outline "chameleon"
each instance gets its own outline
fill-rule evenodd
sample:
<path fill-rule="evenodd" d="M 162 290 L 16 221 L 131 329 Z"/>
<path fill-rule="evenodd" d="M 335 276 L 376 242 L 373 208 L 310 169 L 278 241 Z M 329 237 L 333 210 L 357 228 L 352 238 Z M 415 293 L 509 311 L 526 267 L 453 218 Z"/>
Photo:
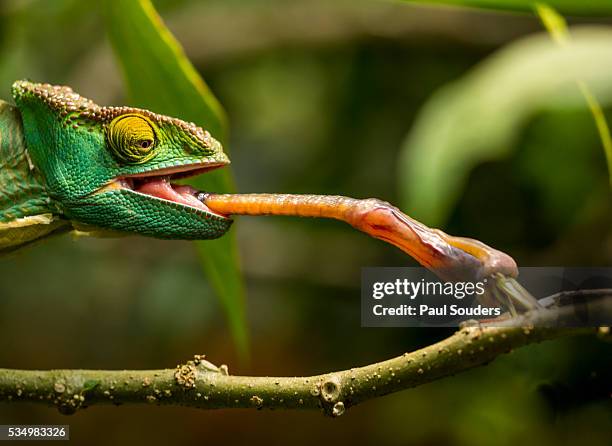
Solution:
<path fill-rule="evenodd" d="M 115 236 L 130 234 L 166 239 L 199 240 L 212 239 L 225 235 L 232 223 L 232 215 L 287 215 L 338 219 L 365 233 L 394 245 L 410 255 L 424 266 L 448 277 L 485 277 L 498 274 L 513 278 L 517 275 L 517 267 L 512 257 L 473 239 L 452 236 L 414 220 L 389 203 L 376 199 L 357 199 L 340 196 L 273 194 L 218 194 L 178 184 L 176 180 L 207 173 L 230 163 L 220 143 L 207 131 L 195 124 L 142 109 L 124 106 L 101 106 L 75 92 L 69 87 L 19 80 L 12 85 L 13 105 L 0 100 L 0 254 L 11 252 L 48 237 L 69 232 L 93 236 Z"/>
<path fill-rule="evenodd" d="M 0 101 L 0 251 L 10 251 L 52 234 L 73 231 L 95 234 L 111 233 L 133 233 L 162 238 L 203 239 L 218 237 L 228 230 L 231 220 L 210 211 L 199 203 L 188 186 L 171 187 L 168 179 L 191 176 L 229 163 L 219 142 L 195 124 L 130 107 L 101 107 L 64 86 L 18 81 L 11 86 L 15 106 Z"/>

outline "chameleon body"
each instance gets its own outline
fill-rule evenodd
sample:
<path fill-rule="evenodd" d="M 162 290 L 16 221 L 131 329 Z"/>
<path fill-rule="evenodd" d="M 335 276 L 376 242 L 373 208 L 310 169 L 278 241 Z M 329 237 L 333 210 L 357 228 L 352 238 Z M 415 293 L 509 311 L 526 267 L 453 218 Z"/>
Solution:
<path fill-rule="evenodd" d="M 220 144 L 207 132 L 193 124 L 140 109 L 127 107 L 102 107 L 77 94 L 67 87 L 18 81 L 12 87 L 14 106 L 0 100 L 0 252 L 9 251 L 54 233 L 74 230 L 91 234 L 116 233 L 132 233 L 167 239 L 210 239 L 223 235 L 231 226 L 231 219 L 213 212 L 194 196 L 198 193 L 187 186 L 177 186 L 169 180 L 197 174 L 230 163 Z"/>

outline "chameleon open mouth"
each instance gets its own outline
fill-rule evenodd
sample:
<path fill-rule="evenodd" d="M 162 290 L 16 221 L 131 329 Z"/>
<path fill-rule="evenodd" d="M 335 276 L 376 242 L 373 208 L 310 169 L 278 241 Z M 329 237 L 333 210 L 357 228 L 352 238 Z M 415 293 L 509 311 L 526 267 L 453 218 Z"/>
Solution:
<path fill-rule="evenodd" d="M 103 190 L 116 189 L 128 190 L 132 192 L 194 208 L 204 212 L 216 215 L 223 218 L 229 217 L 212 210 L 204 203 L 207 193 L 196 189 L 188 185 L 176 184 L 171 181 L 199 175 L 217 168 L 222 167 L 226 163 L 221 163 L 212 165 L 208 164 L 203 167 L 200 165 L 192 165 L 169 168 L 133 175 L 118 178 Z"/>

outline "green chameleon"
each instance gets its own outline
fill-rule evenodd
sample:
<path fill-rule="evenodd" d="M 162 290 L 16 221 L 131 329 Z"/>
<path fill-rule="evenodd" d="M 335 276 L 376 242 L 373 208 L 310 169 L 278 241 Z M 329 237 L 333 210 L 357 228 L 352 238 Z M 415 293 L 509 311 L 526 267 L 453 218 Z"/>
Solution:
<path fill-rule="evenodd" d="M 395 245 L 444 278 L 486 277 L 496 274 L 513 277 L 517 274 L 516 264 L 511 257 L 476 240 L 448 235 L 419 223 L 388 203 L 375 199 L 361 200 L 339 196 L 271 194 L 218 194 L 203 192 L 171 181 L 203 173 L 230 163 L 220 144 L 206 131 L 192 123 L 131 107 L 102 107 L 63 86 L 17 81 L 11 86 L 15 106 L 0 100 L 0 255 L 53 235 L 71 231 L 92 236 L 135 234 L 159 238 L 193 240 L 216 238 L 226 233 L 232 224 L 231 215 L 286 215 L 333 218 L 341 220 L 374 237 Z"/>
<path fill-rule="evenodd" d="M 0 252 L 10 251 L 51 234 L 75 230 L 96 235 L 108 230 L 171 239 L 207 239 L 220 236 L 230 228 L 231 220 L 208 210 L 194 195 L 195 191 L 187 186 L 171 186 L 168 179 L 194 175 L 230 163 L 219 142 L 194 124 L 130 107 L 102 107 L 64 87 L 18 81 L 11 86 L 16 108 L 0 100 Z"/>

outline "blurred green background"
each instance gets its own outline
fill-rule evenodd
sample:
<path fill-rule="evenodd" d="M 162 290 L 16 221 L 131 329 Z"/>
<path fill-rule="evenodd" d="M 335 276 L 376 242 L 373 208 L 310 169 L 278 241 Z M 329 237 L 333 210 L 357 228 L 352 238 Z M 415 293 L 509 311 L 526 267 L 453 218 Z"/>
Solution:
<path fill-rule="evenodd" d="M 530 88 L 538 46 L 549 37 L 519 40 L 543 30 L 535 15 L 378 1 L 165 1 L 154 4 L 228 114 L 233 174 L 240 192 L 316 193 L 382 198 L 451 233 L 478 238 L 513 255 L 522 266 L 609 265 L 612 260 L 612 213 L 605 157 L 593 119 L 573 83 L 541 98 L 538 94 L 560 76 L 549 72 Z M 244 217 L 235 224 L 246 287 L 246 309 L 250 339 L 250 361 L 240 360 L 222 309 L 202 272 L 194 244 L 132 237 L 112 240 L 58 238 L 0 260 L 0 366 L 12 368 L 166 368 L 202 352 L 215 364 L 227 363 L 232 374 L 305 375 L 367 364 L 428 344 L 452 333 L 445 329 L 360 329 L 359 283 L 361 267 L 415 265 L 406 256 L 337 222 Z M 532 443 L 609 445 L 612 438 L 612 345 L 593 338 L 576 338 L 525 347 L 483 368 L 357 406 L 338 419 L 327 419 L 314 412 L 199 411 L 194 409 L 144 406 L 93 407 L 68 418 L 40 405 L 1 405 L 0 424 L 69 423 L 76 444 L 259 443 L 273 444 L 354 443 L 469 445 Z M 123 104 L 129 100 L 106 33 L 104 16 L 91 1 L 5 1 L 0 4 L 0 98 L 9 99 L 12 80 L 23 78 L 66 85 L 101 104 Z M 612 117 L 612 73 L 601 59 L 591 65 L 568 60 L 580 76 L 592 83 L 610 121 Z M 610 16 L 569 17 L 571 25 L 598 25 L 605 35 L 612 25 Z"/>

